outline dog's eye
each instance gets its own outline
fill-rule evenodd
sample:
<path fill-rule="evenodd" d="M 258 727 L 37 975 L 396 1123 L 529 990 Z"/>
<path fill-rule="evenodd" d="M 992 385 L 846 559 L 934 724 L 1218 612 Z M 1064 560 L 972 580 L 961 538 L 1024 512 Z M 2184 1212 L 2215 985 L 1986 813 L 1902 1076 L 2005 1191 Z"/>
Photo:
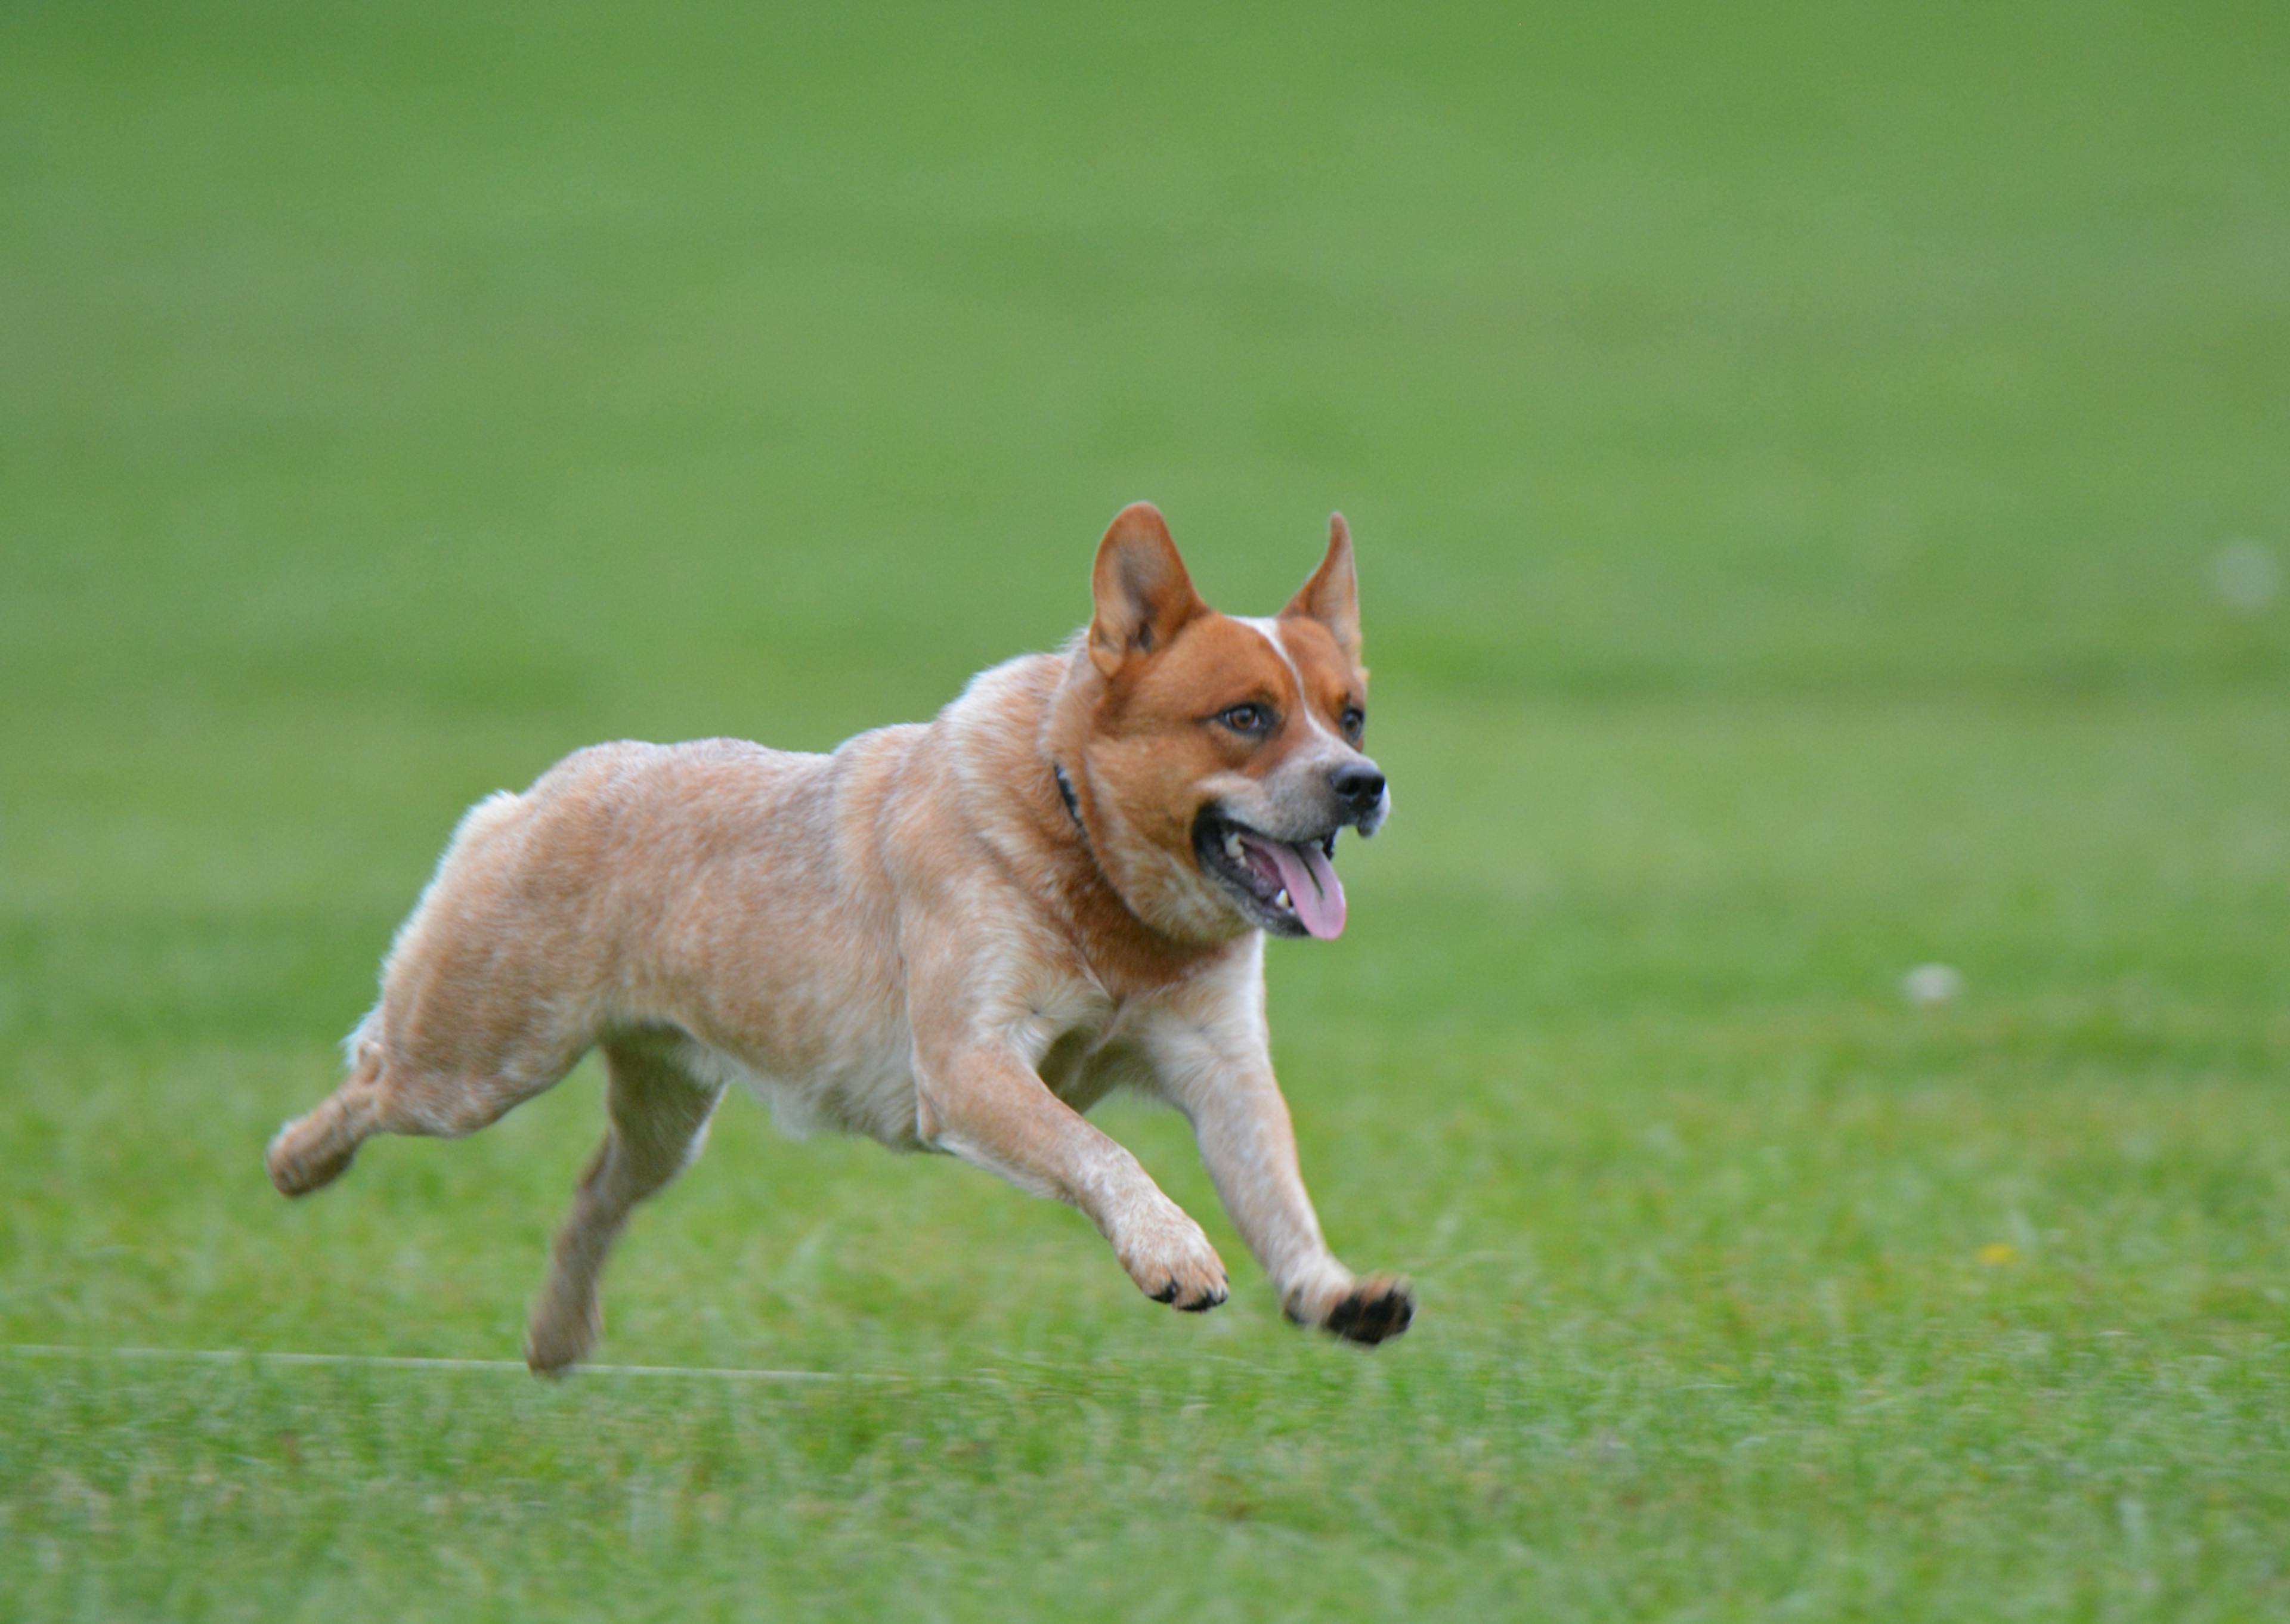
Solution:
<path fill-rule="evenodd" d="M 1339 716 L 1340 727 L 1346 740 L 1356 746 L 1364 735 L 1365 713 L 1358 707 L 1347 707 Z"/>
<path fill-rule="evenodd" d="M 1260 735 L 1272 731 L 1273 716 L 1268 707 L 1255 703 L 1245 703 L 1229 708 L 1219 715 L 1218 721 L 1234 732 L 1251 736 Z"/>

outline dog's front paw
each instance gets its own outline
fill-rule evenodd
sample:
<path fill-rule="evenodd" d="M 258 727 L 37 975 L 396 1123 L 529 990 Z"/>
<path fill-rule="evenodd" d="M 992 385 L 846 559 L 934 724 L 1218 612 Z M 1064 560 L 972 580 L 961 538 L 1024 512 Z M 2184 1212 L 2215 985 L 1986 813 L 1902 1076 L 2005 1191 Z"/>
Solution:
<path fill-rule="evenodd" d="M 1196 1221 L 1172 1204 L 1167 1209 L 1127 1225 L 1116 1244 L 1117 1256 L 1140 1290 L 1153 1300 L 1187 1312 L 1205 1312 L 1228 1300 L 1229 1284 L 1221 1260 Z"/>
<path fill-rule="evenodd" d="M 1317 1300 L 1301 1291 L 1293 1293 L 1283 1307 L 1287 1317 L 1297 1324 L 1317 1326 L 1345 1340 L 1371 1346 L 1404 1333 L 1412 1322 L 1415 1306 L 1412 1286 L 1403 1276 L 1375 1275 L 1355 1280 L 1342 1292 L 1320 1294 Z"/>

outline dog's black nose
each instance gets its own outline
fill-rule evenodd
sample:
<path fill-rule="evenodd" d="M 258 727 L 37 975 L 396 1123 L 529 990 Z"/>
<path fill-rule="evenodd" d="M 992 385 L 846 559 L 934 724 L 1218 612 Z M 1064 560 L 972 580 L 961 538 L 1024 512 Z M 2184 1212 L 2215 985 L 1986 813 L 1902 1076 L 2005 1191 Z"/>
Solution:
<path fill-rule="evenodd" d="M 1332 771 L 1330 783 L 1337 796 L 1355 811 L 1363 813 L 1372 811 L 1381 800 L 1386 787 L 1386 779 L 1371 761 L 1349 762 Z"/>

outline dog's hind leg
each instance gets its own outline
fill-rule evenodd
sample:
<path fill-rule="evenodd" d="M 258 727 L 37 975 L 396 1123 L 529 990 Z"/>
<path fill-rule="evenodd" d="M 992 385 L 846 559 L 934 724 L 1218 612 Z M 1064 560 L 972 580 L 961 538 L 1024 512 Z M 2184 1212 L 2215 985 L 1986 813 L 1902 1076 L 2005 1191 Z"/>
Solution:
<path fill-rule="evenodd" d="M 528 1365 L 538 1373 L 556 1373 L 587 1356 L 602 1332 L 599 1280 L 608 1254 L 635 1205 L 669 1184 L 699 1153 L 723 1087 L 698 1080 L 677 1060 L 669 1041 L 651 1036 L 605 1043 L 609 1129 L 576 1188 L 572 1207 L 556 1236 L 547 1280 L 532 1309 L 525 1348 Z"/>

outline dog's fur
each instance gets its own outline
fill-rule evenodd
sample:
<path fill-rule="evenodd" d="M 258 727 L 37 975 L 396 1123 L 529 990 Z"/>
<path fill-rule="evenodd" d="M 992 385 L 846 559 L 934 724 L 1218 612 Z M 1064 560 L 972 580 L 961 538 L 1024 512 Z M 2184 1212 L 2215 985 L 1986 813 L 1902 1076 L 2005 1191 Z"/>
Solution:
<path fill-rule="evenodd" d="M 732 741 L 603 745 L 568 756 L 523 794 L 497 793 L 467 814 L 384 964 L 381 999 L 348 1040 L 349 1076 L 327 1101 L 279 1132 L 267 1162 L 278 1189 L 299 1196 L 339 1177 L 370 1134 L 467 1135 L 556 1083 L 591 1046 L 605 1051 L 610 1126 L 564 1222 L 526 1338 L 531 1366 L 556 1372 L 586 1356 L 599 1334 L 598 1275 L 633 1205 L 667 1185 L 696 1154 L 726 1084 L 750 1084 L 789 1126 L 825 1125 L 954 1154 L 1092 1217 L 1142 1292 L 1192 1312 L 1225 1300 L 1226 1270 L 1199 1227 L 1081 1112 L 1118 1084 L 1150 1092 L 1187 1114 L 1221 1198 L 1293 1319 L 1370 1343 L 1405 1329 L 1414 1304 L 1404 1281 L 1352 1276 L 1327 1249 L 1299 1173 L 1290 1120 L 1269 1065 L 1261 968 L 1263 931 L 1333 935 L 1343 904 L 1325 860 L 1340 826 L 1372 831 L 1389 804 L 1381 776 L 1357 748 L 1365 700 L 1350 543 L 1339 516 L 1322 565 L 1276 620 L 1233 620 L 1201 603 L 1157 510 L 1138 503 L 1115 519 L 1095 561 L 1093 622 L 1062 654 L 1027 656 L 984 672 L 932 723 L 864 732 L 823 757 Z M 1274 884 L 1313 875 L 1311 908 Z"/>

